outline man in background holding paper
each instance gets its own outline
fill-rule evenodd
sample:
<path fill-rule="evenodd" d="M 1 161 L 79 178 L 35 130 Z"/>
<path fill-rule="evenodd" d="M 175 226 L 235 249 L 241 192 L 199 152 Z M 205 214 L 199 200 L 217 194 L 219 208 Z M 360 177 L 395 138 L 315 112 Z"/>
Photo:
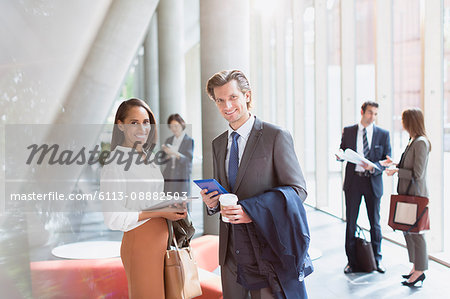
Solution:
<path fill-rule="evenodd" d="M 377 271 L 381 273 L 385 273 L 385 269 L 381 263 L 381 241 L 382 237 L 380 223 L 380 200 L 383 193 L 382 173 L 385 167 L 380 165 L 380 161 L 391 155 L 391 149 L 389 132 L 379 127 L 374 124 L 378 111 L 378 103 L 367 101 L 361 106 L 361 121 L 357 124 L 350 126 L 344 128 L 340 145 L 341 153 L 336 155 L 340 161 L 348 160 L 346 167 L 343 189 L 345 193 L 347 226 L 346 231 L 345 247 L 348 263 L 343 272 L 347 274 L 359 271 L 356 256 L 355 247 L 356 241 L 355 234 L 358 215 L 362 197 L 364 195 L 370 226 L 371 242 L 377 265 Z"/>

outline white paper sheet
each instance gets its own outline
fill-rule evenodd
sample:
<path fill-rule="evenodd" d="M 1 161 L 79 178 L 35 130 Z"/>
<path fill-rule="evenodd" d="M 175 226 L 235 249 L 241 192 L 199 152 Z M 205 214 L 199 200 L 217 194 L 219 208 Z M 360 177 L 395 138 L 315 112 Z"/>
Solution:
<path fill-rule="evenodd" d="M 346 150 L 342 152 L 336 153 L 336 157 L 337 156 L 341 159 L 354 164 L 361 165 L 362 167 L 363 163 L 365 163 L 379 170 L 381 169 L 375 164 L 361 155 L 349 148 L 346 149 Z"/>

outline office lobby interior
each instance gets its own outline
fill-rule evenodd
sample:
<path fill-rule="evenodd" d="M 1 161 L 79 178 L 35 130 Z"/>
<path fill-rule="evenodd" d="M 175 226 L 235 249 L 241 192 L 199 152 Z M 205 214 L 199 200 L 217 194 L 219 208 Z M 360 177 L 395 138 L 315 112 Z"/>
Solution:
<path fill-rule="evenodd" d="M 212 140 L 229 128 L 205 90 L 207 79 L 221 70 L 239 69 L 249 78 L 253 102 L 250 112 L 261 120 L 281 126 L 292 134 L 296 155 L 305 177 L 308 196 L 305 203 L 311 238 L 309 251 L 315 271 L 304 280 L 309 298 L 447 298 L 450 291 L 450 88 L 450 0 L 74 0 L 5 0 L 0 4 L 0 298 L 128 298 L 127 282 L 120 257 L 120 248 L 123 232 L 111 230 L 105 225 L 100 201 L 84 199 L 100 193 L 101 161 L 65 166 L 26 163 L 29 145 L 62 142 L 76 148 L 107 150 L 110 146 L 115 113 L 124 99 L 139 98 L 146 102 L 155 116 L 159 134 L 156 152 L 170 134 L 167 118 L 176 112 L 187 122 L 185 131 L 194 141 L 192 165 L 190 215 L 196 230 L 192 245 L 197 260 L 204 298 L 222 298 L 218 250 L 219 216 L 208 216 L 198 187 L 192 180 L 213 178 Z M 398 162 L 408 143 L 409 135 L 402 128 L 402 111 L 411 107 L 420 108 L 424 114 L 427 135 L 432 145 L 427 168 L 430 227 L 425 233 L 429 258 L 427 277 L 420 287 L 410 288 L 402 285 L 402 276 L 411 269 L 403 233 L 388 226 L 390 196 L 397 193 L 398 176 L 383 175 L 384 190 L 380 206 L 384 274 L 378 272 L 343 274 L 347 259 L 345 252 L 346 207 L 343 186 L 345 164 L 336 161 L 343 129 L 361 120 L 361 104 L 372 100 L 379 105 L 376 125 L 389 131 L 393 160 Z M 34 193 L 73 195 L 74 200 L 61 201 L 29 200 L 12 201 L 12 194 Z M 363 200 L 357 220 L 369 241 L 370 226 Z"/>

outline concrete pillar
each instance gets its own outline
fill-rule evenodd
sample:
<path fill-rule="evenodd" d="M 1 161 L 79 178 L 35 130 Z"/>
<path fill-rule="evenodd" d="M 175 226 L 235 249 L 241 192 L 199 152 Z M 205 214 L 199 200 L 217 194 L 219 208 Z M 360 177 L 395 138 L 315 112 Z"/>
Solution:
<path fill-rule="evenodd" d="M 145 47 L 144 55 L 145 81 L 146 79 L 145 90 L 145 98 L 147 102 L 152 110 L 155 116 L 158 123 L 162 121 L 159 116 L 159 77 L 158 70 L 159 72 L 158 61 L 158 16 L 156 12 L 155 12 L 152 17 L 149 27 L 148 33 L 144 42 L 144 49 Z"/>
<path fill-rule="evenodd" d="M 276 117 L 274 122 L 284 128 L 286 128 L 287 124 L 286 106 L 287 106 L 287 92 L 286 59 L 286 22 L 287 16 L 285 11 L 286 1 L 282 0 L 277 2 L 279 6 L 276 11 L 274 23 L 275 23 L 275 39 L 276 43 L 275 50 L 276 56 L 274 57 L 276 62 L 275 72 L 276 78 L 276 83 L 275 88 L 277 97 L 276 98 L 276 103 L 273 98 L 271 102 L 275 104 L 274 110 L 276 111 Z"/>
<path fill-rule="evenodd" d="M 293 40 L 293 65 L 293 77 L 294 85 L 293 83 L 294 95 L 294 112 L 296 117 L 294 117 L 294 132 L 293 134 L 295 147 L 299 161 L 304 171 L 306 170 L 305 165 L 305 117 L 305 88 L 304 84 L 305 77 L 304 68 L 305 70 L 304 55 L 304 25 L 303 21 L 304 9 L 304 2 L 292 0 Z"/>
<path fill-rule="evenodd" d="M 185 80 L 184 43 L 183 2 L 176 0 L 161 0 L 158 7 L 158 27 L 159 71 L 160 115 L 160 122 L 165 123 L 170 114 L 177 113 L 185 116 Z"/>
<path fill-rule="evenodd" d="M 203 178 L 212 178 L 213 172 L 211 143 L 214 138 L 227 129 L 227 124 L 218 111 L 215 105 L 208 97 L 204 90 L 207 80 L 216 72 L 226 69 L 241 69 L 249 78 L 250 62 L 249 56 L 250 46 L 250 13 L 249 0 L 231 0 L 227 1 L 219 0 L 200 0 L 201 56 L 201 80 L 203 92 L 202 95 L 202 117 L 203 147 Z M 218 223 L 217 218 L 208 216 L 204 213 L 204 234 L 218 234 Z"/>
<path fill-rule="evenodd" d="M 351 0 L 342 0 L 340 5 L 341 9 L 341 89 L 341 128 L 355 123 L 356 91 L 356 41 L 355 26 L 356 22 L 355 13 L 355 1 Z M 341 216 L 342 220 L 346 218 L 345 211 L 345 201 L 341 192 L 341 208 L 342 212 Z M 341 175 L 342 179 L 345 177 L 345 168 L 343 164 Z"/>
<path fill-rule="evenodd" d="M 448 194 L 444 196 L 444 169 L 449 166 L 444 164 L 444 105 L 443 82 L 443 68 L 444 64 L 443 57 L 444 42 L 443 38 L 444 34 L 442 25 L 444 18 L 442 1 L 427 1 L 421 8 L 424 14 L 424 34 L 423 38 L 424 60 L 424 107 L 425 125 L 432 144 L 432 151 L 429 157 L 428 169 L 428 187 L 430 191 L 430 218 L 432 219 L 433 227 L 428 238 L 429 245 L 429 250 L 433 252 L 444 250 L 444 243 L 447 239 L 449 235 L 448 230 L 448 219 L 445 218 L 446 204 L 448 204 Z"/>
<path fill-rule="evenodd" d="M 328 74 L 328 68 L 327 53 L 328 49 L 327 42 L 327 1 L 323 0 L 318 0 L 314 2 L 315 8 L 315 96 L 315 155 L 316 159 L 315 163 L 316 167 L 315 169 L 316 185 L 321 187 L 316 188 L 316 208 L 323 208 L 328 206 L 328 159 L 329 155 L 328 150 L 328 119 L 323 116 L 328 116 L 328 84 L 327 80 Z"/>
<path fill-rule="evenodd" d="M 259 107 L 259 116 L 263 119 L 267 121 L 273 121 L 273 118 L 271 117 L 275 111 L 270 110 L 271 104 L 272 94 L 274 93 L 272 83 L 272 70 L 271 72 L 272 64 L 272 48 L 271 44 L 272 34 L 272 24 L 269 20 L 267 16 L 262 15 L 260 23 L 261 25 L 261 46 L 259 50 L 261 53 L 260 73 L 259 76 L 261 76 L 261 92 L 258 98 L 258 104 L 253 105 Z"/>
<path fill-rule="evenodd" d="M 107 108 L 115 98 L 127 72 L 134 59 L 137 52 L 142 43 L 149 24 L 149 20 L 155 9 L 158 1 L 148 1 L 142 0 L 131 3 L 125 0 L 111 2 L 111 6 L 104 19 L 103 23 L 71 88 L 67 94 L 63 112 L 56 117 L 53 122 L 59 124 L 79 124 L 101 122 L 105 120 L 109 112 Z"/>
<path fill-rule="evenodd" d="M 377 124 L 390 132 L 394 132 L 393 111 L 394 113 L 394 94 L 393 61 L 393 5 L 391 0 L 378 0 L 375 5 L 376 25 L 376 87 L 376 100 L 380 105 L 377 120 Z M 396 185 L 393 178 L 383 175 L 384 194 L 381 200 L 381 211 L 388 211 L 390 203 L 390 194 L 396 193 Z M 397 156 L 394 149 L 396 148 L 394 134 L 390 134 L 393 158 Z M 382 213 L 381 223 L 387 223 L 387 213 Z M 399 158 L 400 153 L 397 154 Z"/>
<path fill-rule="evenodd" d="M 147 101 L 145 90 L 146 82 L 145 72 L 144 57 L 144 48 L 141 46 L 137 52 L 136 57 L 132 64 L 132 68 L 134 68 L 134 74 L 133 95 L 131 96 L 136 97 L 142 99 L 145 101 Z"/>

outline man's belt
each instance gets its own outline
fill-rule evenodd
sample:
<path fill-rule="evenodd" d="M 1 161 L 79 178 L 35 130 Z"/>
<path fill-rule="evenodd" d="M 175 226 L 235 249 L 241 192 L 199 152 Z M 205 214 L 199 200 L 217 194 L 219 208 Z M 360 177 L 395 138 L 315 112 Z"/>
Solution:
<path fill-rule="evenodd" d="M 370 173 L 368 171 L 362 172 L 355 171 L 354 173 L 356 173 L 354 174 L 360 177 L 370 177 Z"/>

